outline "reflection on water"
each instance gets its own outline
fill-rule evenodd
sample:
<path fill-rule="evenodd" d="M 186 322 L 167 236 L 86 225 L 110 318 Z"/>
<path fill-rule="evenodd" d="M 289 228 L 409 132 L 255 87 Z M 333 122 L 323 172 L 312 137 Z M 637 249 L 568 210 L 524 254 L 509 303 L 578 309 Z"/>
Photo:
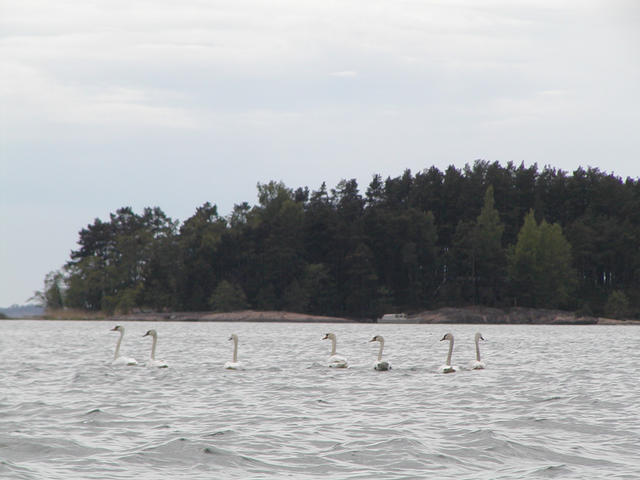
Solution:
<path fill-rule="evenodd" d="M 212 478 L 367 478 L 390 479 L 425 478 L 451 479 L 468 478 L 640 478 L 640 388 L 639 361 L 640 327 L 618 326 L 391 325 L 200 323 L 127 323 L 121 352 L 142 362 L 149 357 L 152 342 L 141 336 L 152 327 L 159 331 L 156 357 L 168 363 L 169 369 L 110 366 L 118 334 L 109 331 L 113 324 L 102 322 L 1 321 L 0 326 L 0 477 L 21 479 Z M 337 351 L 349 360 L 349 369 L 326 368 L 331 346 L 321 340 L 327 331 L 337 334 Z M 446 376 L 437 372 L 446 359 L 448 343 L 439 341 L 448 330 L 456 336 L 452 362 L 463 370 Z M 367 342 L 377 333 L 385 337 L 384 358 L 391 361 L 394 369 L 385 373 L 373 370 L 379 344 Z M 486 370 L 470 370 L 475 354 L 473 336 L 480 329 L 487 340 L 481 344 Z M 227 340 L 232 332 L 239 335 L 238 358 L 245 366 L 245 371 L 224 370 L 224 363 L 231 360 L 233 344 Z"/>

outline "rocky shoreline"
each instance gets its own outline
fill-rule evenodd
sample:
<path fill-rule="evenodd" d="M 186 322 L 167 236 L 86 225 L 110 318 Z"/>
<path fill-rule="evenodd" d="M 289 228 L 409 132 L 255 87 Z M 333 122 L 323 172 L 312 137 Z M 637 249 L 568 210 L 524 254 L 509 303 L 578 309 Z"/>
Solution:
<path fill-rule="evenodd" d="M 149 312 L 115 315 L 109 319 L 121 321 L 180 321 L 203 322 L 286 322 L 309 323 L 354 323 L 356 320 L 339 317 L 320 316 L 282 311 L 261 311 L 245 310 L 241 311 L 219 313 L 209 312 L 179 312 L 155 313 Z"/>
<path fill-rule="evenodd" d="M 537 309 L 517 307 L 505 309 L 473 306 L 469 307 L 446 307 L 409 314 L 400 320 L 384 321 L 372 318 L 354 318 L 323 316 L 283 311 L 262 311 L 248 310 L 218 313 L 208 311 L 198 312 L 136 312 L 108 316 L 103 313 L 65 310 L 49 312 L 42 316 L 21 317 L 25 320 L 107 320 L 115 322 L 138 321 L 161 322 L 165 321 L 178 322 L 279 322 L 302 323 L 374 323 L 397 324 L 507 324 L 556 325 L 640 325 L 640 320 L 622 320 L 591 316 L 576 316 L 573 312 L 558 310 Z"/>
<path fill-rule="evenodd" d="M 545 325 L 586 325 L 610 322 L 632 323 L 590 316 L 576 316 L 573 312 L 558 310 L 538 309 L 517 307 L 502 309 L 476 306 L 477 307 L 454 308 L 446 307 L 435 310 L 422 312 L 408 316 L 408 323 L 448 323 L 452 324 L 461 323 L 484 324 L 522 324 Z"/>
<path fill-rule="evenodd" d="M 544 325 L 614 325 L 618 324 L 631 325 L 640 325 L 640 320 L 619 320 L 590 316 L 577 316 L 572 312 L 557 310 L 537 309 L 516 307 L 507 309 L 502 309 L 476 306 L 459 308 L 447 307 L 410 314 L 403 321 L 383 322 L 378 323 L 443 324 L 521 324 Z M 316 323 L 376 323 L 380 319 L 357 319 L 340 317 L 320 316 L 282 311 L 263 311 L 246 310 L 226 313 L 200 312 L 135 313 L 110 317 L 115 321 L 187 321 L 210 322 L 283 322 Z"/>

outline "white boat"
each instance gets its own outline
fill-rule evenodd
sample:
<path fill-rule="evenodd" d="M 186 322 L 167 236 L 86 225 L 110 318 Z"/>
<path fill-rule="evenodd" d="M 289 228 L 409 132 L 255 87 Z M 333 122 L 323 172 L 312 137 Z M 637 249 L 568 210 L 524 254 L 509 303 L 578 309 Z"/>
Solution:
<path fill-rule="evenodd" d="M 377 320 L 377 323 L 415 323 L 410 320 L 405 313 L 392 313 L 390 314 L 385 314 Z"/>

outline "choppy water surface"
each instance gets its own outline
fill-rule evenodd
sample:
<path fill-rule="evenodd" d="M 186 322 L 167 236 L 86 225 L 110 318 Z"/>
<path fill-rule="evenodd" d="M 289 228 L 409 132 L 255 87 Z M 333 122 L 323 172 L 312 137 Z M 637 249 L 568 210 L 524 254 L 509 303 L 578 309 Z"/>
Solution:
<path fill-rule="evenodd" d="M 108 330 L 114 325 L 102 322 L 1 321 L 0 336 L 0 477 L 15 479 L 147 479 L 280 478 L 385 479 L 640 478 L 640 327 L 608 326 L 339 325 L 325 324 L 127 323 L 122 353 L 144 361 L 149 355 L 151 339 L 141 337 L 150 327 L 159 330 L 158 356 L 171 366 L 167 369 L 109 366 L 118 334 Z M 480 329 L 487 340 L 482 345 L 487 368 L 481 371 L 462 370 L 448 375 L 437 373 L 446 358 L 447 343 L 438 341 L 447 330 L 455 334 L 454 364 L 465 367 L 474 359 L 473 334 Z M 336 371 L 323 366 L 331 346 L 320 338 L 330 330 L 338 335 L 338 352 L 348 357 L 351 368 Z M 372 370 L 378 344 L 366 343 L 375 333 L 386 336 L 385 356 L 394 366 L 390 373 Z M 240 336 L 239 358 L 247 368 L 243 371 L 225 371 L 222 364 L 231 359 L 232 343 L 226 340 L 232 331 Z"/>

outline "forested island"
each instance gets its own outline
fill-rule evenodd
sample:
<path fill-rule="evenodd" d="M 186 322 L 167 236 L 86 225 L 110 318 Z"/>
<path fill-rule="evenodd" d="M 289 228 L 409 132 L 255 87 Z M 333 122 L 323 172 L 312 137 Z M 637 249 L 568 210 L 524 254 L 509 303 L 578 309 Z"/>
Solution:
<path fill-rule="evenodd" d="M 555 168 L 478 161 L 461 169 L 450 166 L 444 172 L 433 166 L 414 175 L 408 170 L 396 178 L 376 176 L 362 189 L 354 179 L 341 181 L 331 190 L 323 182 L 315 191 L 305 187 L 291 188 L 278 181 L 258 185 L 258 204 L 238 203 L 227 217 L 219 215 L 216 205 L 208 202 L 196 208 L 194 215 L 182 222 L 167 217 L 160 207 L 147 207 L 140 214 L 125 206 L 115 211 L 107 221 L 97 219 L 79 232 L 78 246 L 64 266 L 46 276 L 44 289 L 35 295 L 48 310 L 68 308 L 110 314 L 137 312 L 226 312 L 246 310 L 277 311 L 355 319 L 372 319 L 389 312 L 413 313 L 445 307 L 468 307 L 560 309 L 582 316 L 607 316 L 611 318 L 640 318 L 640 180 L 622 179 L 594 168 L 579 168 L 571 174 Z"/>

